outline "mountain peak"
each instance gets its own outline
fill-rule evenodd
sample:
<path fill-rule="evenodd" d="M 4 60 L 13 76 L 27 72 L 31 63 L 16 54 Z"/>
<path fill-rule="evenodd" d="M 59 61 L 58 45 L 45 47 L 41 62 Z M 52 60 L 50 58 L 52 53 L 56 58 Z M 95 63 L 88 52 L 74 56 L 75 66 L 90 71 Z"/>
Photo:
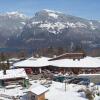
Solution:
<path fill-rule="evenodd" d="M 70 47 L 70 43 L 73 42 L 76 46 L 78 43 L 82 43 L 83 47 L 94 48 L 100 48 L 100 22 L 98 21 L 93 20 L 89 20 L 74 16 L 70 15 L 67 15 L 63 13 L 56 11 L 46 9 L 36 12 L 32 18 L 28 17 L 28 19 L 24 19 L 27 17 L 25 15 L 19 12 L 10 12 L 3 14 L 0 15 L 0 36 L 1 42 L 0 46 L 5 45 L 3 46 L 12 47 L 26 47 L 31 48 L 34 44 L 34 49 L 38 49 L 43 47 L 43 48 L 47 47 L 52 44 L 52 46 L 64 46 L 65 48 L 66 44 L 68 48 Z M 4 44 L 2 44 L 3 42 L 1 41 L 4 41 Z"/>
<path fill-rule="evenodd" d="M 51 10 L 47 9 L 43 9 L 43 11 L 45 11 L 49 13 L 62 13 L 62 12 Z"/>
<path fill-rule="evenodd" d="M 15 12 L 7 12 L 6 15 L 8 15 L 10 18 L 11 16 L 23 18 L 27 18 L 27 16 L 17 11 L 13 11 Z"/>
<path fill-rule="evenodd" d="M 46 9 L 41 10 L 46 13 L 49 17 L 51 17 L 55 19 L 57 19 L 60 14 L 62 14 L 62 13 L 57 11 Z"/>

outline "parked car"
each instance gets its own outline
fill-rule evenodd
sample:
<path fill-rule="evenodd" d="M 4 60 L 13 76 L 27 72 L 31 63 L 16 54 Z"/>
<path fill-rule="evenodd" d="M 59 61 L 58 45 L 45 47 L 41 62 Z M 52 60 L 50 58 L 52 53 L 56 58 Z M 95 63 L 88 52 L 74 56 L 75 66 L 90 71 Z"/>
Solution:
<path fill-rule="evenodd" d="M 59 82 L 63 82 L 65 80 L 65 76 L 54 76 L 53 79 L 53 81 Z"/>
<path fill-rule="evenodd" d="M 59 76 L 54 76 L 53 79 L 53 81 L 60 82 L 65 82 L 69 81 L 74 77 L 68 76 L 61 76 L 57 75 Z"/>
<path fill-rule="evenodd" d="M 99 82 L 94 85 L 100 85 L 100 82 Z"/>
<path fill-rule="evenodd" d="M 79 77 L 71 79 L 68 83 L 70 84 L 70 83 L 74 84 L 85 85 L 89 85 L 90 83 L 90 79 L 86 78 L 82 78 Z"/>
<path fill-rule="evenodd" d="M 67 76 L 63 82 L 65 83 L 65 82 L 69 83 L 68 82 L 73 79 L 73 76 Z"/>

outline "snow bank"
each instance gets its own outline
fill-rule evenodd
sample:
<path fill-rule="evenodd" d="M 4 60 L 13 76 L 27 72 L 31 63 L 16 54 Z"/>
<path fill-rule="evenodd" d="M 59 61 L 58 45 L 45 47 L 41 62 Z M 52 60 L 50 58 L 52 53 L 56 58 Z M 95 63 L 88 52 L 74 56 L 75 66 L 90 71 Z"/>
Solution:
<path fill-rule="evenodd" d="M 72 85 L 68 86 L 70 85 L 67 85 L 66 89 L 67 87 L 66 92 L 64 88 L 65 85 L 63 83 L 53 82 L 52 86 L 50 87 L 48 92 L 46 94 L 46 98 L 49 100 L 88 100 L 85 98 L 85 94 L 81 92 L 82 93 L 74 92 L 77 91 L 73 89 L 75 89 Z M 76 87 L 77 87 L 77 86 L 76 85 Z M 81 86 L 80 87 L 81 89 Z M 70 88 L 70 89 L 69 90 L 69 88 Z"/>

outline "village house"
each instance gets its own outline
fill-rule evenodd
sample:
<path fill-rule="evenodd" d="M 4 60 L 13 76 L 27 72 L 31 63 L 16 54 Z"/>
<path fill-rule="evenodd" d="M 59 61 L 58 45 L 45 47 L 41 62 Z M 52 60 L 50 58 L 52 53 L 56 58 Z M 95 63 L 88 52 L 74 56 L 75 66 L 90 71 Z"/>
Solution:
<path fill-rule="evenodd" d="M 81 53 L 66 53 L 53 58 L 49 59 L 51 65 L 54 66 L 55 66 L 55 70 L 58 70 L 59 72 L 66 73 L 66 72 L 70 74 L 74 74 L 87 73 L 95 73 L 100 71 L 100 59 L 93 57 L 85 56 L 87 55 L 83 52 L 79 52 Z"/>
<path fill-rule="evenodd" d="M 30 58 L 29 58 L 25 60 L 18 62 L 14 64 L 13 63 L 13 68 L 24 68 L 27 74 L 40 73 L 41 73 L 41 69 L 42 69 L 47 66 L 49 66 L 49 61 L 47 60 L 51 59 L 47 57 L 43 57 L 37 58 L 32 57 Z"/>
<path fill-rule="evenodd" d="M 14 69 L 6 70 L 5 73 L 2 69 L 0 72 L 0 86 L 5 86 L 10 84 L 11 82 L 11 84 L 14 83 L 18 83 L 18 81 L 23 82 L 24 82 L 25 79 L 28 79 L 28 77 L 24 69 L 22 68 L 18 69 Z"/>
<path fill-rule="evenodd" d="M 72 60 L 78 59 L 78 60 L 83 58 L 87 55 L 86 54 L 81 52 L 77 53 L 73 53 L 71 52 L 69 53 L 65 53 L 63 54 L 50 59 L 48 60 L 50 61 L 62 59 L 74 59 Z"/>
<path fill-rule="evenodd" d="M 46 98 L 45 99 L 45 94 L 48 90 L 49 89 L 41 85 L 37 84 L 33 84 L 28 90 L 27 96 L 27 100 L 45 100 Z"/>
<path fill-rule="evenodd" d="M 35 72 L 36 73 L 41 73 L 41 71 L 45 69 L 49 70 L 54 73 L 57 72 L 59 73 L 60 72 L 64 74 L 65 73 L 71 74 L 75 73 L 73 74 L 88 73 L 95 73 L 100 71 L 100 59 L 93 57 L 86 56 L 84 53 L 66 53 L 64 54 L 63 54 L 53 58 L 42 57 L 38 58 L 33 58 L 33 57 L 26 60 L 22 61 L 19 62 L 14 64 L 13 67 L 16 68 L 23 68 L 27 71 L 26 72 L 31 74 Z M 29 71 L 30 68 L 33 71 Z"/>

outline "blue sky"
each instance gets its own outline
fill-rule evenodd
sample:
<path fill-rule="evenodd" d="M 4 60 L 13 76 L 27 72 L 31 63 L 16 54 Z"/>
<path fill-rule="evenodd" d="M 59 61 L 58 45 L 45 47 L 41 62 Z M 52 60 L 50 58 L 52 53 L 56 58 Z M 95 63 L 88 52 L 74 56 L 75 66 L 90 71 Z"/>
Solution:
<path fill-rule="evenodd" d="M 56 11 L 64 12 L 64 13 L 72 15 L 81 17 L 89 19 L 93 19 L 100 20 L 100 0 L 0 0 L 0 13 L 15 11 L 17 11 L 25 13 L 26 15 L 33 16 L 35 12 L 43 9 L 58 10 Z"/>

